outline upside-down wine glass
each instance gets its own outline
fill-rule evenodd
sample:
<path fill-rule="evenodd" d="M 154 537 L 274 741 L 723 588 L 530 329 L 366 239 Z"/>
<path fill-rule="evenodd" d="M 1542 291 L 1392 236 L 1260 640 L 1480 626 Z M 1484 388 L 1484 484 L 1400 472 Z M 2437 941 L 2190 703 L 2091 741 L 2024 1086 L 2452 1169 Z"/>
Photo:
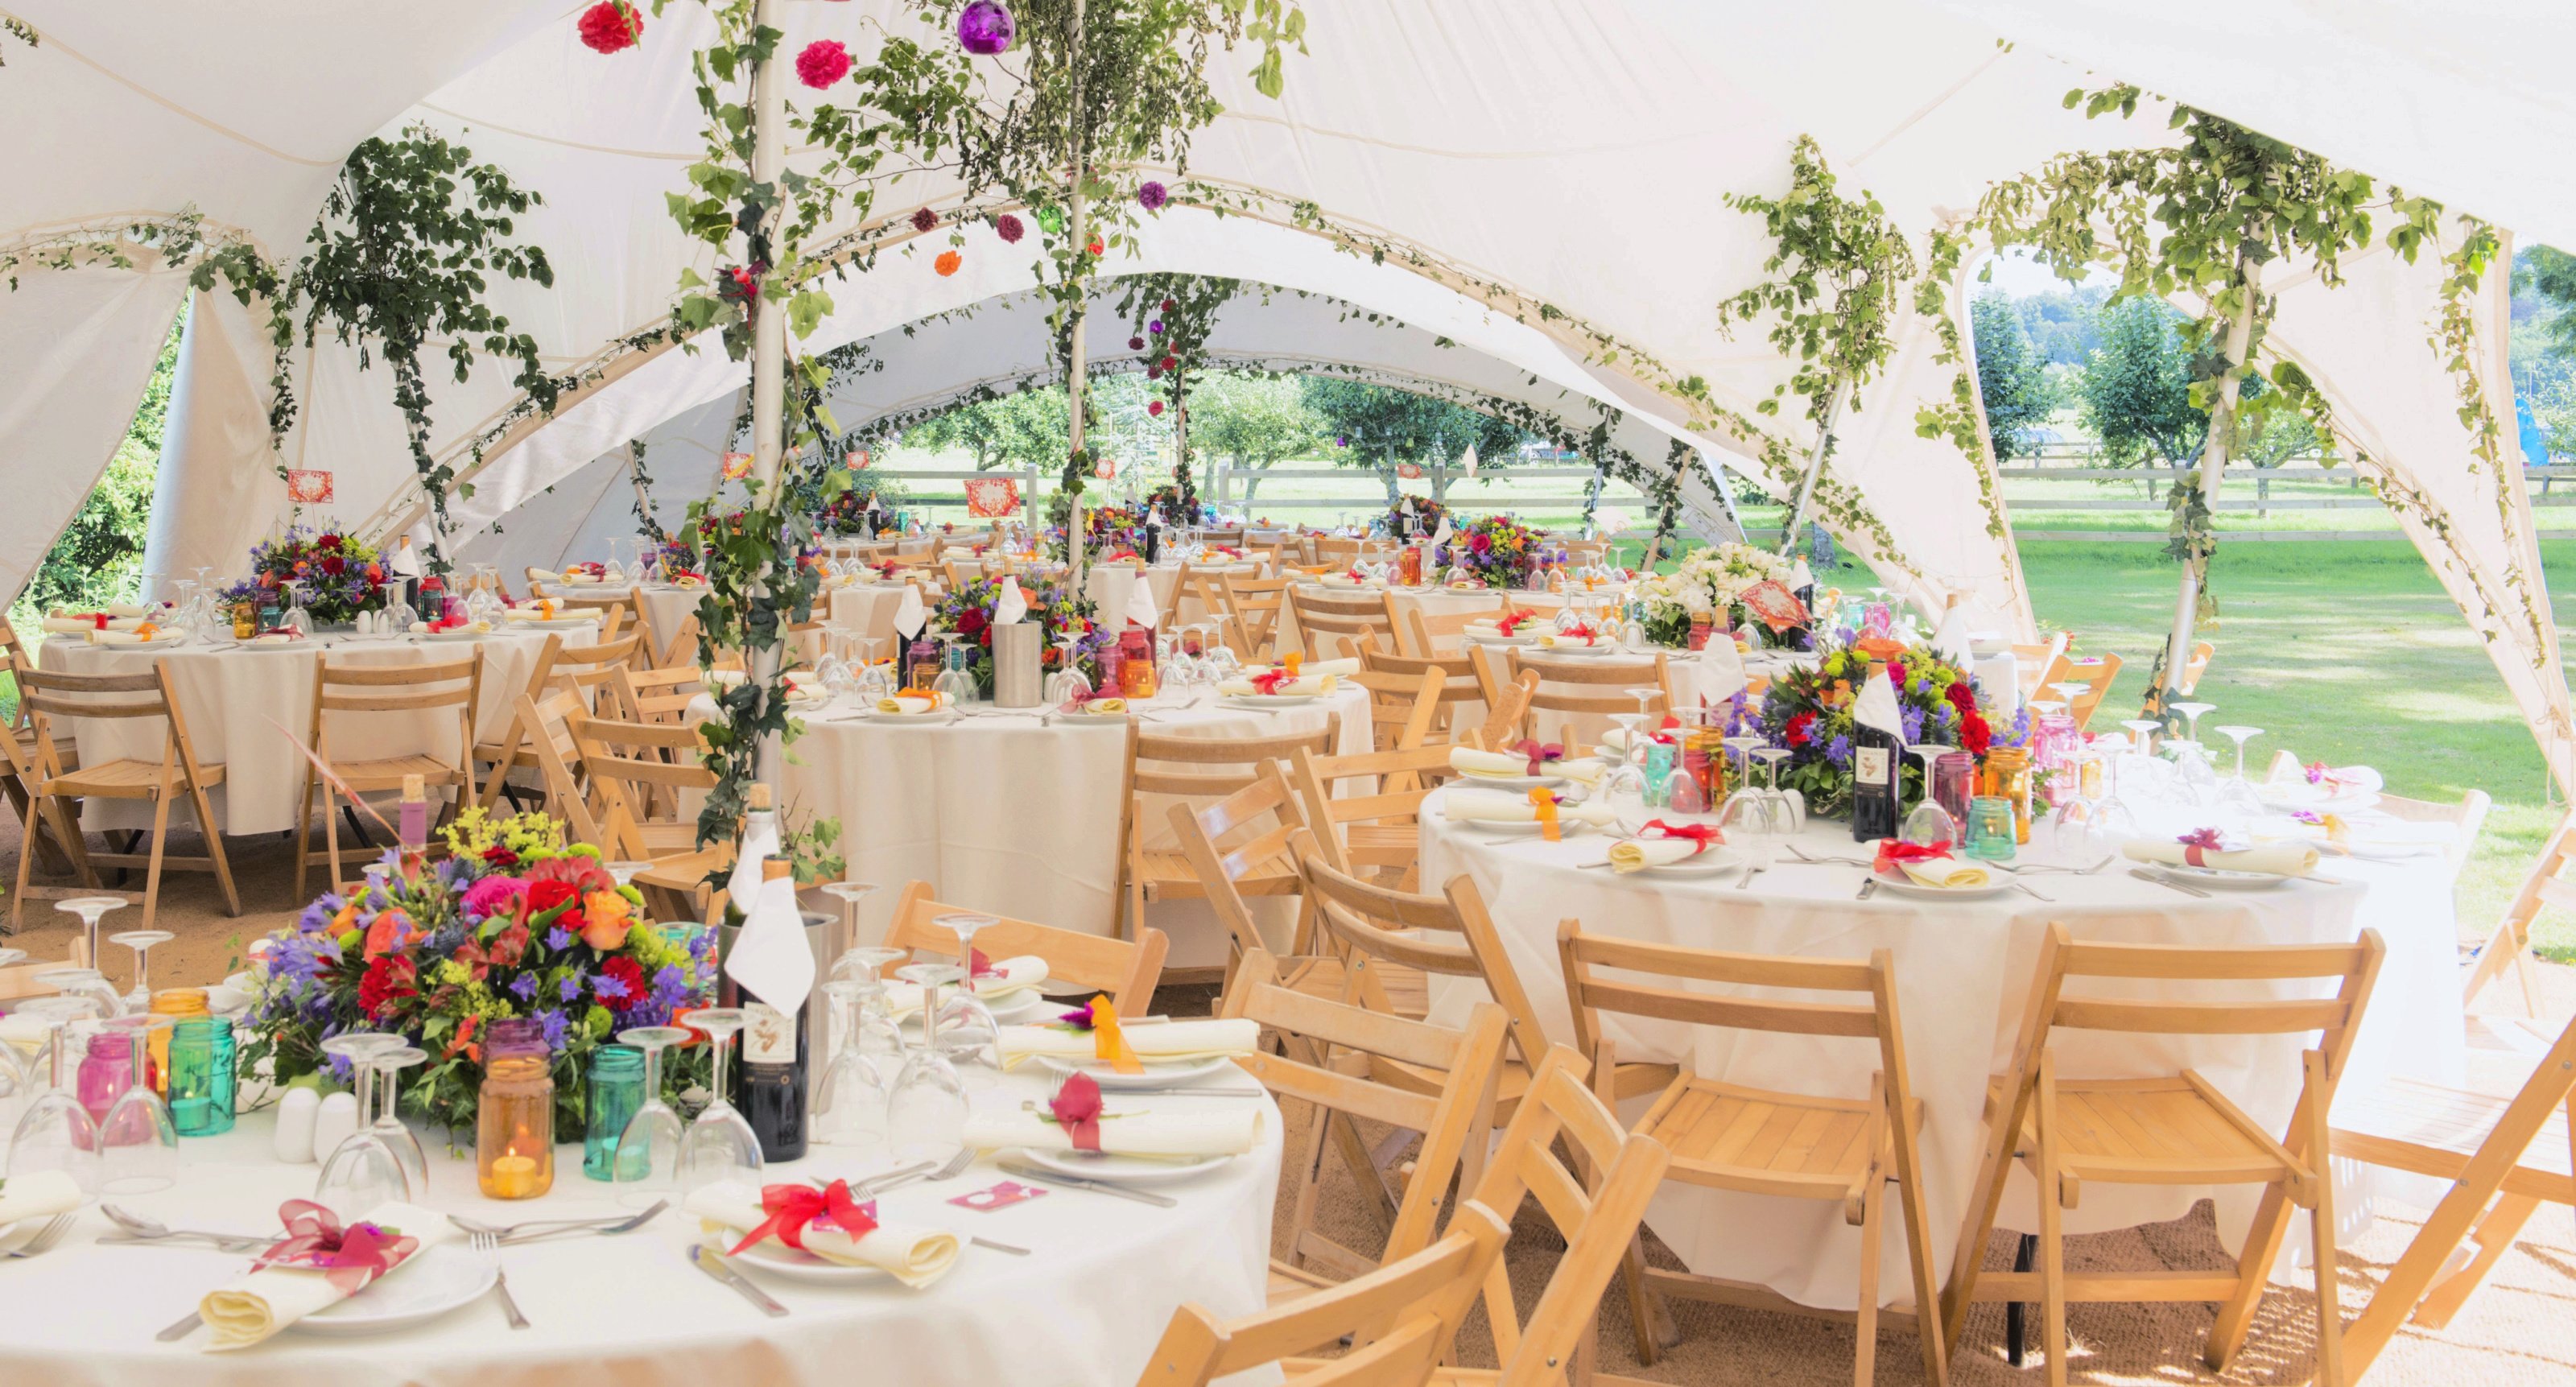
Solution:
<path fill-rule="evenodd" d="M 954 912 L 936 917 L 935 923 L 950 930 L 959 940 L 958 961 L 965 974 L 955 995 L 945 1004 L 938 1019 L 942 1034 L 940 1049 L 959 1063 L 985 1062 L 999 1067 L 999 1026 L 988 1005 L 979 997 L 972 967 L 974 935 L 1000 921 L 994 916 L 965 912 Z"/>
<path fill-rule="evenodd" d="M 174 939 L 175 935 L 169 931 L 153 929 L 123 931 L 108 937 L 109 941 L 129 947 L 134 957 L 133 984 L 124 999 L 128 1011 L 149 1010 L 151 995 L 147 981 L 147 955 L 150 948 Z"/>
<path fill-rule="evenodd" d="M 1069 633 L 1058 636 L 1056 643 L 1062 652 L 1058 670 L 1048 678 L 1045 694 L 1046 702 L 1056 705 L 1066 704 L 1088 696 L 1094 689 L 1088 678 L 1081 670 L 1078 662 L 1079 636 Z"/>
<path fill-rule="evenodd" d="M 691 1032 L 679 1026 L 632 1027 L 619 1032 L 616 1039 L 644 1052 L 644 1101 L 619 1135 L 612 1166 L 621 1206 L 642 1207 L 670 1197 L 677 1188 L 680 1156 L 685 1134 L 678 1112 L 663 1100 L 662 1051 L 687 1041 Z"/>
<path fill-rule="evenodd" d="M 357 1126 L 325 1159 L 313 1197 L 347 1223 L 388 1201 L 408 1201 L 413 1194 L 408 1173 L 394 1148 L 373 1130 L 375 1084 L 371 1066 L 376 1058 L 406 1047 L 402 1037 L 385 1032 L 349 1032 L 323 1040 L 322 1051 L 349 1064 L 359 1107 Z"/>
<path fill-rule="evenodd" d="M 882 1068 L 862 1047 L 863 1014 L 870 1001 L 883 992 L 883 985 L 874 978 L 827 981 L 822 989 L 833 1010 L 834 1053 L 814 1096 L 812 1129 L 814 1140 L 825 1145 L 848 1147 L 864 1152 L 886 1144 L 890 1089 Z"/>
<path fill-rule="evenodd" d="M 93 998 L 60 995 L 34 998 L 17 1004 L 16 1012 L 38 1020 L 48 1031 L 46 1051 L 50 1058 L 48 1087 L 33 1100 L 14 1128 L 7 1156 L 6 1177 L 15 1178 L 45 1170 L 60 1170 L 70 1175 L 85 1195 L 95 1194 L 100 1186 L 99 1135 L 96 1122 L 81 1104 L 72 1088 L 67 1053 L 71 1045 L 70 1023 L 92 1015 L 97 1004 Z"/>
<path fill-rule="evenodd" d="M 2153 738 L 2164 729 L 2165 724 L 2157 719 L 2124 719 L 2121 724 L 2131 735 L 2131 748 L 2137 755 L 2152 755 Z"/>
<path fill-rule="evenodd" d="M 39 986 L 68 995 L 86 999 L 93 1005 L 95 1017 L 106 1018 L 124 1014 L 123 1000 L 97 969 L 65 966 L 43 968 L 31 975 L 30 981 Z"/>
<path fill-rule="evenodd" d="M 374 1119 L 368 1129 L 394 1153 L 414 1191 L 425 1193 L 429 1176 L 425 1153 L 417 1138 L 399 1116 L 401 1070 L 424 1062 L 428 1057 L 424 1050 L 407 1044 L 375 1054 L 370 1061 L 378 1080 L 379 1090 Z"/>
<path fill-rule="evenodd" d="M 2215 704 L 2196 702 L 2175 702 L 2171 706 L 2174 711 L 2182 714 L 2186 717 L 2187 738 L 2194 743 L 2198 743 L 2197 730 L 2197 720 L 2199 716 L 2214 710 Z"/>
<path fill-rule="evenodd" d="M 123 897 L 107 895 L 90 895 L 65 898 L 56 905 L 58 911 L 75 915 L 80 919 L 85 941 L 84 965 L 94 968 L 100 966 L 100 918 L 108 912 L 126 907 L 129 903 Z M 107 1015 L 118 1014 L 112 1010 Z"/>
<path fill-rule="evenodd" d="M 922 1043 L 910 1052 L 898 1074 L 888 1108 L 888 1130 L 893 1155 L 902 1162 L 933 1161 L 943 1164 L 963 1149 L 963 1131 L 969 1105 L 966 1088 L 951 1062 L 941 1051 L 936 1032 L 939 987 L 963 978 L 963 970 L 952 965 L 914 964 L 897 969 L 897 977 L 922 989 Z"/>
<path fill-rule="evenodd" d="M 747 1019 L 742 1008 L 711 1008 L 690 1012 L 690 1026 L 707 1034 L 713 1043 L 713 1098 L 684 1133 L 678 1157 L 678 1188 L 683 1197 L 711 1185 L 736 1183 L 756 1185 L 764 1163 L 756 1134 L 727 1098 L 727 1079 L 733 1040 Z"/>
<path fill-rule="evenodd" d="M 1907 751 L 1921 756 L 1923 761 L 1922 799 L 1904 820 L 1899 835 L 1901 841 L 1911 843 L 1960 845 L 1963 841 L 1963 827 L 1933 796 L 1934 768 L 1938 758 L 1954 749 L 1945 745 L 1925 743 L 1906 747 Z"/>
<path fill-rule="evenodd" d="M 1802 792 L 1793 787 L 1783 789 L 1779 783 L 1779 764 L 1792 754 L 1787 748 L 1763 746 L 1752 751 L 1753 758 L 1762 762 L 1766 769 L 1766 787 L 1786 817 L 1787 832 L 1793 837 L 1803 832 L 1806 816 L 1806 807 Z"/>
<path fill-rule="evenodd" d="M 133 1081 L 108 1109 L 99 1125 L 102 1191 L 112 1193 L 143 1193 L 167 1188 L 175 1182 L 178 1165 L 178 1137 L 170 1110 L 149 1079 L 150 1031 L 172 1027 L 173 1017 L 145 1014 L 130 1014 L 108 1020 L 104 1025 L 127 1034 Z"/>

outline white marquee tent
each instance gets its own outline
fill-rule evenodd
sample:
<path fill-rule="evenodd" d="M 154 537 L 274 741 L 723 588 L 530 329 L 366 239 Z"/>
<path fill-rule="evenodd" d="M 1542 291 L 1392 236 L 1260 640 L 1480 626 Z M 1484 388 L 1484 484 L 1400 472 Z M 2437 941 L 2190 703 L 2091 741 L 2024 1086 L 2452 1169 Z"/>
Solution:
<path fill-rule="evenodd" d="M 2407 0 L 2353 12 L 2282 0 L 2133 7 L 2102 0 L 1828 0 L 1795 8 L 1666 0 L 1312 0 L 1312 58 L 1293 60 L 1283 101 L 1252 94 L 1240 54 L 1214 64 L 1228 114 L 1198 138 L 1189 172 L 1266 208 L 1311 201 L 1337 226 L 1396 251 L 1377 264 L 1279 216 L 1165 212 L 1130 269 L 1190 269 L 1320 292 L 1458 342 L 1431 365 L 1409 339 L 1331 343 L 1286 300 L 1227 317 L 1249 352 L 1303 352 L 1473 389 L 1516 378 L 1523 398 L 1617 407 L 1626 433 L 1683 438 L 1752 472 L 1758 449 L 1670 387 L 1698 376 L 1718 406 L 1746 414 L 1789 370 L 1757 333 L 1722 334 L 1712 305 L 1760 276 L 1764 233 L 1721 195 L 1783 187 L 1790 141 L 1806 132 L 1917 239 L 1973 206 L 1981 188 L 2064 149 L 2160 138 L 2161 119 L 2087 123 L 2058 102 L 2077 83 L 2125 77 L 2249 122 L 2528 234 L 2576 241 L 2576 187 L 2526 179 L 2511 154 L 2576 134 L 2576 115 L 2544 69 L 2576 21 L 2532 4 L 2471 7 Z M 557 287 L 503 286 L 497 305 L 545 346 L 551 367 L 594 377 L 553 419 L 521 417 L 502 369 L 437 387 L 436 451 L 473 474 L 478 492 L 455 508 L 461 538 L 480 532 L 631 439 L 702 416 L 742 380 L 720 352 L 632 351 L 619 341 L 660 324 L 678 267 L 693 261 L 661 207 L 698 141 L 684 70 L 708 22 L 680 3 L 630 52 L 603 59 L 578 45 L 568 1 L 265 0 L 257 6 L 14 0 L 43 45 L 8 51 L 0 107 L 17 174 L 0 194 L 0 251 L 26 250 L 0 308 L 0 447 L 18 503 L 0 515 L 0 576 L 17 585 L 81 501 L 120 434 L 187 285 L 147 253 L 131 268 L 47 269 L 44 248 L 188 207 L 274 256 L 291 256 L 345 151 L 368 134 L 426 121 L 549 198 L 521 227 L 559 267 Z M 2479 461 L 2428 333 L 2438 272 L 2381 253 L 2354 259 L 2340 290 L 2279 276 L 2285 303 L 2271 343 L 2309 367 L 2388 486 L 2422 498 L 2405 522 L 2469 617 L 2563 777 L 2576 746 L 2520 474 Z M 1934 323 L 1902 323 L 1896 360 L 1840 434 L 1834 473 L 1878 514 L 1886 537 L 1844 534 L 1885 579 L 1926 603 L 1960 592 L 1990 621 L 2028 630 L 2030 607 L 1981 462 L 1914 434 L 1916 406 L 1948 397 L 1953 368 L 1935 363 Z M 225 295 L 202 295 L 189 323 L 147 563 L 157 570 L 228 564 L 285 509 L 265 429 L 267 353 L 249 313 Z M 328 343 L 291 363 L 300 413 L 282 460 L 336 474 L 336 516 L 374 535 L 419 523 L 421 507 L 385 376 Z M 974 226 L 961 275 L 940 280 L 894 236 L 876 267 L 832 286 L 839 309 L 807 346 L 827 348 L 1029 287 L 1027 261 Z M 903 370 L 861 386 L 861 403 L 886 408 L 994 378 L 1037 347 L 963 329 L 884 345 Z M 788 0 L 790 42 L 838 36 L 864 55 L 887 0 Z M 2488 406 L 2509 419 L 2499 272 L 2479 305 Z M 875 222 L 893 226 L 920 204 L 954 211 L 959 190 L 919 175 L 881 188 Z M 1805 424 L 1763 420 L 1803 451 Z"/>

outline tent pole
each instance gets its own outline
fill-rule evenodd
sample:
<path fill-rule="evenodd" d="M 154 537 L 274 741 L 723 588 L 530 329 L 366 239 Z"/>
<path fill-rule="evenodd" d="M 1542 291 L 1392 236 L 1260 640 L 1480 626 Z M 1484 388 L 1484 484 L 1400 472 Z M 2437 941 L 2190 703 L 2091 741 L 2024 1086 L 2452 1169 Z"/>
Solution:
<path fill-rule="evenodd" d="M 752 420 L 754 471 L 763 500 L 774 504 L 780 483 L 785 357 L 785 315 L 764 299 L 752 304 Z M 756 183 L 775 186 L 783 173 L 785 120 L 785 58 L 782 54 L 754 69 L 753 176 Z M 750 679 L 765 688 L 777 678 L 785 653 L 781 645 L 747 652 Z M 780 769 L 782 745 L 775 732 L 762 735 L 756 758 L 756 780 L 773 784 Z M 777 10 L 782 0 L 757 0 L 754 23 L 761 28 L 780 28 Z M 779 229 L 780 208 L 774 205 L 764 221 L 763 234 L 773 237 Z M 765 566 L 761 587 L 765 590 L 768 571 Z"/>
<path fill-rule="evenodd" d="M 1087 146 L 1083 124 L 1082 71 L 1084 0 L 1073 0 L 1068 51 L 1072 90 L 1071 113 L 1073 153 L 1068 223 L 1072 240 L 1071 279 L 1075 293 L 1067 308 L 1073 314 L 1068 351 L 1069 448 L 1079 451 L 1086 446 L 1085 388 L 1087 357 L 1086 330 L 1088 273 L 1086 200 L 1084 194 Z M 1086 508 L 1081 493 L 1073 495 L 1069 513 L 1067 543 L 1071 572 L 1071 597 L 1078 602 L 1086 592 Z"/>
<path fill-rule="evenodd" d="M 1816 486 L 1829 454 L 1833 428 L 1849 396 L 1851 387 L 1849 380 L 1840 380 L 1836 385 L 1784 527 L 1779 553 L 1784 556 L 1794 552 Z"/>
<path fill-rule="evenodd" d="M 2235 435 L 2236 413 L 2259 295 L 2253 264 L 2240 256 L 2236 266 L 2243 300 L 2228 330 L 2225 345 L 2227 368 L 2212 414 L 2195 484 L 2201 505 L 2213 508 Z M 2151 680 L 2141 717 L 2165 720 L 2189 662 L 2198 606 L 2206 580 L 2207 557 L 2195 557 L 2184 561 L 2169 641 L 2160 656 L 2157 677 Z"/>

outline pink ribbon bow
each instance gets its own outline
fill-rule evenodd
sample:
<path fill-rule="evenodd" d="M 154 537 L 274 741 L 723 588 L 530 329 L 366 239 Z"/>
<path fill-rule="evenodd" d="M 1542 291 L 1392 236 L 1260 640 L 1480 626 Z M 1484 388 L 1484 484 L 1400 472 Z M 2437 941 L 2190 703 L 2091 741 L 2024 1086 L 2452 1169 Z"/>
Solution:
<path fill-rule="evenodd" d="M 736 1256 L 771 1235 L 790 1248 L 804 1252 L 803 1235 L 817 1223 L 840 1230 L 854 1241 L 877 1229 L 874 1200 L 863 1206 L 854 1200 L 845 1181 L 835 1180 L 820 1190 L 805 1184 L 768 1185 L 762 1188 L 762 1208 L 767 1217 L 730 1250 Z"/>
<path fill-rule="evenodd" d="M 970 966 L 970 979 L 978 979 L 1003 976 L 983 952 L 970 946 L 969 950 Z"/>
<path fill-rule="evenodd" d="M 267 1248 L 255 1261 L 255 1267 L 286 1266 L 324 1269 L 332 1286 L 344 1295 L 353 1295 L 413 1254 L 419 1246 L 418 1240 L 371 1222 L 360 1222 L 345 1228 L 328 1208 L 309 1200 L 288 1200 L 278 1210 L 287 1236 Z"/>
<path fill-rule="evenodd" d="M 1283 684 L 1293 682 L 1298 676 L 1285 669 L 1273 669 L 1252 675 L 1249 681 L 1259 694 L 1266 696 L 1276 695 Z"/>
<path fill-rule="evenodd" d="M 1644 826 L 1644 831 L 1666 839 L 1685 840 L 1694 844 L 1694 854 L 1706 851 L 1710 846 L 1724 842 L 1722 831 L 1716 825 L 1698 824 L 1674 824 L 1659 818 L 1648 821 Z"/>
<path fill-rule="evenodd" d="M 2204 859 L 2207 851 L 2224 850 L 2223 838 L 2219 830 L 2213 827 L 2204 827 L 2179 836 L 2177 841 L 2185 847 L 2185 861 L 2196 868 L 2208 866 Z"/>
<path fill-rule="evenodd" d="M 1873 864 L 1873 872 L 1884 874 L 1897 870 L 1900 863 L 1950 858 L 1950 845 L 1948 841 L 1918 844 L 1890 838 L 1880 841 Z"/>
<path fill-rule="evenodd" d="M 1049 1100 L 1049 1111 L 1064 1129 L 1076 1150 L 1099 1152 L 1099 1119 L 1104 1105 L 1097 1081 L 1087 1074 L 1075 1071 Z"/>
<path fill-rule="evenodd" d="M 1559 744 L 1544 744 L 1531 739 L 1524 739 L 1512 747 L 1512 751 L 1528 758 L 1526 774 L 1534 776 L 1541 774 L 1544 762 L 1563 760 L 1564 748 Z"/>

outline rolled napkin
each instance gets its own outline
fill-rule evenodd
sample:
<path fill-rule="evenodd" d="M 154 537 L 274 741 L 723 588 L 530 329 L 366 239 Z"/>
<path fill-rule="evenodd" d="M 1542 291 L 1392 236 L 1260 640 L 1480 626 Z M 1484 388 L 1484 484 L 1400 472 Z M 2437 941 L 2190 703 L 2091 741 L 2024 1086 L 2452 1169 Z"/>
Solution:
<path fill-rule="evenodd" d="M 531 582 L 555 583 L 565 581 L 565 575 L 549 569 L 530 566 L 527 570 L 527 576 Z"/>
<path fill-rule="evenodd" d="M 103 631 L 131 631 L 143 623 L 142 615 L 121 616 L 109 614 L 104 624 L 94 617 L 86 615 L 58 615 L 50 615 L 42 619 L 42 629 L 48 633 L 76 634 Z"/>
<path fill-rule="evenodd" d="M 1231 679 L 1221 682 L 1217 687 L 1220 694 L 1231 697 L 1298 696 L 1318 696 L 1331 694 L 1337 686 L 1337 675 L 1331 674 L 1290 676 L 1281 670 L 1251 677 Z"/>
<path fill-rule="evenodd" d="M 1871 869 L 1880 875 L 1899 873 L 1917 885 L 1945 889 L 1981 889 L 1990 883 L 1992 877 L 1985 867 L 1951 857 L 1949 842 L 1911 843 L 1891 838 L 1879 840 Z"/>
<path fill-rule="evenodd" d="M 728 1252 L 736 1254 L 761 1241 L 772 1241 L 838 1264 L 879 1268 L 914 1290 L 935 1283 L 955 1264 L 960 1239 L 945 1230 L 888 1224 L 875 1220 L 875 1202 L 851 1203 L 846 1185 L 836 1181 L 837 1190 L 805 1184 L 767 1186 L 756 1191 L 739 1183 L 710 1184 L 683 1199 L 683 1210 L 701 1220 L 702 1228 L 729 1230 L 739 1236 L 729 1241 Z"/>
<path fill-rule="evenodd" d="M 2379 793 L 2384 787 L 2384 778 L 2376 769 L 2363 765 L 2331 767 L 2320 761 L 2302 766 L 2278 765 L 2263 787 L 2263 798 L 2292 802 L 2314 799 L 2329 799 L 2351 793 Z"/>
<path fill-rule="evenodd" d="M 166 630 L 111 630 L 93 630 L 87 633 L 87 642 L 94 645 L 113 646 L 177 643 L 185 638 L 185 632 Z"/>
<path fill-rule="evenodd" d="M 1722 833 L 1715 825 L 1676 825 L 1657 819 L 1649 822 L 1640 836 L 1615 842 L 1609 850 L 1609 861 L 1615 874 L 1623 875 L 1654 866 L 1667 865 L 1693 857 L 1724 841 Z"/>
<path fill-rule="evenodd" d="M 1601 750 L 1624 756 L 1634 750 L 1627 729 L 1614 727 L 1603 735 L 1600 745 Z M 1653 741 L 1658 733 L 1670 732 L 1680 727 L 1678 718 L 1667 715 L 1659 728 L 1644 733 L 1647 740 Z"/>
<path fill-rule="evenodd" d="M 1253 1054 L 1259 1043 L 1259 1023 L 1246 1019 L 1202 1019 L 1143 1025 L 1128 1023 L 1119 1029 L 1140 1061 L 1166 1063 L 1191 1063 L 1211 1058 Z M 1000 1027 L 999 1051 L 1006 1071 L 1041 1056 L 1067 1060 L 1087 1060 L 1099 1058 L 1096 1032 L 1059 1023 Z"/>
<path fill-rule="evenodd" d="M 990 972 L 976 976 L 971 985 L 975 996 L 986 1000 L 1019 994 L 1036 988 L 1049 977 L 1049 968 L 1045 958 L 1024 954 L 989 963 Z M 922 988 L 916 984 L 896 982 L 887 986 L 884 996 L 890 1013 L 898 1017 L 910 1015 L 922 1005 Z"/>
<path fill-rule="evenodd" d="M 2161 865 L 2188 865 L 2219 870 L 2285 876 L 2306 876 L 2315 870 L 2320 856 L 2315 847 L 2301 842 L 2281 842 L 2231 850 L 2202 842 L 2155 839 L 2135 839 L 2122 844 L 2121 852 L 2130 860 Z"/>
<path fill-rule="evenodd" d="M 249 643 L 256 645 L 274 645 L 296 643 L 306 639 L 302 634 L 291 631 L 268 631 L 253 637 Z"/>
<path fill-rule="evenodd" d="M 1049 1112 L 998 1108 L 975 1112 L 967 1119 L 963 1141 L 979 1151 L 1018 1148 L 1050 1152 L 1093 1150 L 1116 1155 L 1177 1158 L 1246 1154 L 1260 1136 L 1264 1113 L 1260 1104 L 1229 1105 L 1217 1110 L 1173 1108 L 1169 1099 L 1123 1098 L 1112 1092 L 1088 1126 L 1096 1129 L 1096 1146 L 1077 1146 L 1076 1135 L 1085 1132 L 1085 1123 L 1068 1124 Z"/>
<path fill-rule="evenodd" d="M 1515 792 L 1460 788 L 1452 788 L 1442 795 L 1443 817 L 1456 822 L 1528 823 L 1537 821 L 1536 805 L 1524 795 Z M 1615 816 L 1607 804 L 1596 802 L 1561 804 L 1556 807 L 1560 822 L 1579 822 L 1596 827 L 1607 827 L 1615 822 Z"/>
<path fill-rule="evenodd" d="M 1537 745 L 1526 741 L 1514 749 L 1489 753 L 1472 747 L 1454 747 L 1448 756 L 1451 769 L 1466 777 L 1505 777 L 1535 775 L 1558 776 L 1587 785 L 1599 781 L 1606 768 L 1595 760 L 1564 760 L 1564 749 L 1553 744 Z"/>
<path fill-rule="evenodd" d="M 1284 666 L 1268 664 L 1249 667 L 1243 672 L 1247 678 L 1273 673 L 1288 672 L 1300 677 L 1355 676 L 1362 671 L 1362 662 L 1355 658 L 1343 659 L 1303 660 L 1294 671 L 1288 671 Z"/>
<path fill-rule="evenodd" d="M 946 696 L 942 694 L 912 691 L 877 700 L 876 709 L 879 713 L 895 714 L 925 714 L 936 711 L 946 704 Z"/>
<path fill-rule="evenodd" d="M 42 1170 L 9 1178 L 0 1185 L 0 1228 L 12 1227 L 24 1221 L 49 1219 L 77 1208 L 84 1202 L 84 1196 L 76 1180 L 67 1172 L 59 1170 Z"/>
<path fill-rule="evenodd" d="M 249 1347 L 359 1291 L 383 1276 L 397 1274 L 427 1249 L 458 1236 L 441 1214 L 406 1203 L 386 1203 L 344 1230 L 329 1211 L 309 1201 L 294 1200 L 282 1207 L 288 1236 L 265 1253 L 251 1274 L 202 1298 L 198 1312 L 212 1332 L 209 1351 L 226 1351 Z"/>
<path fill-rule="evenodd" d="M 1489 641 L 1509 639 L 1528 639 L 1554 633 L 1533 615 L 1524 615 L 1517 622 L 1508 617 L 1501 621 L 1483 620 L 1470 623 L 1462 629 L 1462 636 L 1468 639 Z"/>

